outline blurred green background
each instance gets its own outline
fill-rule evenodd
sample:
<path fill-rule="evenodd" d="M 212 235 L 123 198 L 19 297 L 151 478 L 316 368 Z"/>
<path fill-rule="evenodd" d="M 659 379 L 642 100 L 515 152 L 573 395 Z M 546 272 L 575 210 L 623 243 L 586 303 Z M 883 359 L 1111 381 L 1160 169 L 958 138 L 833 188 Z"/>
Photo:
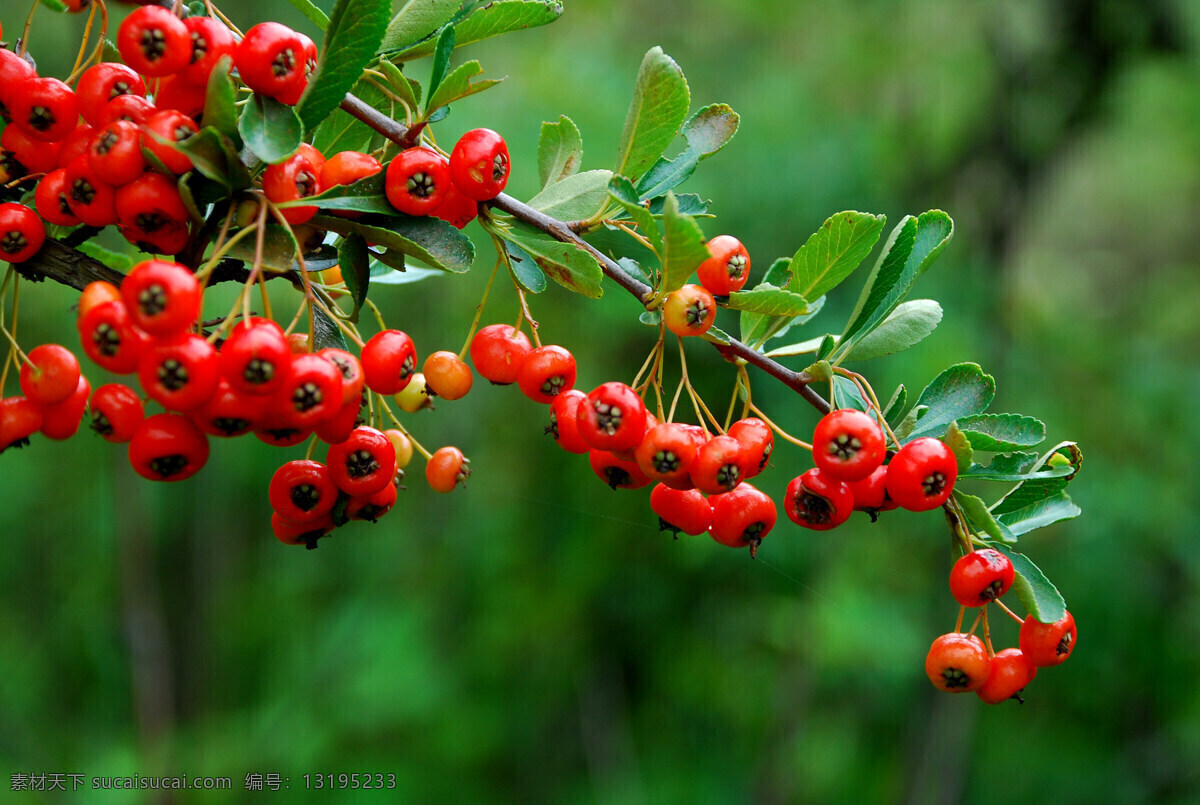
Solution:
<path fill-rule="evenodd" d="M 259 801 L 241 790 L 247 771 L 290 777 L 289 801 L 344 801 L 348 793 L 304 792 L 304 773 L 395 773 L 398 786 L 384 801 L 427 802 L 1195 802 L 1200 795 L 1200 571 L 1196 403 L 1200 390 L 1200 226 L 1200 6 L 1187 0 L 812 2 L 569 0 L 558 23 L 469 48 L 502 87 L 457 105 L 437 133 L 443 143 L 480 124 L 503 131 L 514 156 L 513 195 L 535 193 L 538 125 L 567 113 L 583 130 L 586 169 L 610 167 L 641 54 L 659 43 L 688 74 L 694 107 L 725 100 L 742 114 L 742 132 L 685 187 L 715 201 L 705 234 L 736 233 L 750 248 L 757 276 L 836 211 L 855 208 L 899 217 L 938 206 L 955 216 L 957 237 L 914 294 L 940 300 L 946 316 L 934 336 L 901 357 L 859 365 L 884 396 L 901 381 L 917 391 L 950 362 L 977 361 L 998 378 L 997 411 L 1023 411 L 1046 420 L 1050 442 L 1078 440 L 1086 462 L 1070 493 L 1085 511 L 1081 519 L 1034 533 L 1021 544 L 1064 593 L 1084 640 L 1067 665 L 1042 671 L 1020 706 L 938 694 L 922 674 L 928 642 L 953 626 L 956 608 L 944 584 L 951 560 L 940 514 L 857 517 L 834 533 L 808 533 L 781 521 L 754 562 L 703 537 L 673 541 L 658 531 L 644 492 L 612 492 L 541 434 L 545 412 L 512 389 L 479 386 L 467 398 L 405 420 L 427 445 L 460 444 L 476 468 L 467 489 L 441 497 L 424 488 L 419 463 L 397 510 L 375 526 L 352 524 L 311 552 L 281 547 L 269 530 L 266 483 L 278 463 L 302 455 L 249 441 L 215 444 L 210 466 L 191 482 L 157 487 L 134 477 L 122 451 L 87 434 L 0 455 L 0 772 L 231 775 L 234 796 L 186 792 L 171 802 Z M 633 300 L 616 289 L 594 304 L 554 288 L 532 302 L 545 340 L 568 345 L 580 359 L 580 387 L 631 377 L 652 341 Z M 375 291 L 390 324 L 411 331 L 421 352 L 460 348 L 491 265 L 481 230 L 471 225 L 482 256 L 472 274 Z M 74 339 L 68 288 L 24 285 L 21 342 Z M 46 74 L 65 75 L 83 22 L 40 10 L 31 44 Z M 797 435 L 810 432 L 817 415 L 779 386 L 760 378 L 755 399 Z M 715 354 L 697 344 L 689 354 L 708 400 L 723 407 L 733 379 Z M 319 34 L 284 2 L 243 2 L 225 8 L 243 28 L 268 17 Z M 840 331 L 866 270 L 839 289 L 807 335 Z M 782 449 L 760 485 L 778 497 L 791 477 L 809 466 L 798 451 Z M 5 801 L 167 802 L 138 794 L 16 795 L 2 779 Z M 494 291 L 484 321 L 516 318 L 511 289 Z M 0 20 L 12 40 L 29 4 L 0 0 Z M 1016 629 L 1001 623 L 995 639 L 1015 645 Z M 277 288 L 276 310 L 295 304 Z M 429 61 L 410 65 L 426 81 Z"/>

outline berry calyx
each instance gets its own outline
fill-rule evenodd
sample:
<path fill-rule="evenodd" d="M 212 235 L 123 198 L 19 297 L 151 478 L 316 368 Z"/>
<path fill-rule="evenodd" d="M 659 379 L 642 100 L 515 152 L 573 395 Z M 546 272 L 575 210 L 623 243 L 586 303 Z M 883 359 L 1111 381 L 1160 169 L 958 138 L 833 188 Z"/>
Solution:
<path fill-rule="evenodd" d="M 522 363 L 517 375 L 517 382 L 523 393 L 535 402 L 550 404 L 557 395 L 573 388 L 576 380 L 576 364 L 573 355 L 563 347 L 555 345 L 548 345 L 531 350 Z"/>
<path fill-rule="evenodd" d="M 698 336 L 708 331 L 715 321 L 717 307 L 712 292 L 700 285 L 688 284 L 669 294 L 663 305 L 663 320 L 668 330 L 679 336 Z"/>

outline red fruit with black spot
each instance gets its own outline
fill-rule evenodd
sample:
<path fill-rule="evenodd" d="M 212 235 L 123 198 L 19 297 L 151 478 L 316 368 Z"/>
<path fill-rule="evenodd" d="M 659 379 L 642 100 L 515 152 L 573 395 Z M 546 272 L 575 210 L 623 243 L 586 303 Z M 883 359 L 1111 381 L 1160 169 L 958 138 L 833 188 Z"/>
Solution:
<path fill-rule="evenodd" d="M 576 364 L 573 355 L 563 347 L 555 345 L 547 345 L 530 351 L 518 370 L 517 382 L 523 393 L 533 401 L 548 404 L 558 395 L 573 388 L 576 380 Z"/>
<path fill-rule="evenodd" d="M 294 460 L 284 464 L 275 471 L 268 487 L 268 498 L 273 509 L 281 517 L 293 523 L 305 523 L 317 520 L 331 512 L 337 501 L 339 491 L 331 479 L 328 468 L 320 462 L 311 460 Z"/>
<path fill-rule="evenodd" d="M 592 449 L 588 453 L 589 463 L 594 473 L 612 489 L 637 489 L 648 485 L 651 481 L 639 467 L 635 461 L 621 459 L 607 451 Z"/>
<path fill-rule="evenodd" d="M 950 448 L 938 439 L 926 437 L 916 439 L 902 446 L 889 462 L 886 486 L 888 496 L 904 509 L 911 511 L 927 511 L 943 505 L 950 496 L 957 476 L 957 460 Z"/>
<path fill-rule="evenodd" d="M 207 438 L 185 415 L 164 413 L 148 417 L 140 425 L 129 444 L 128 452 L 132 467 L 139 475 L 150 480 L 170 482 L 185 480 L 203 468 L 208 459 L 210 450 Z"/>
<path fill-rule="evenodd" d="M 330 446 L 326 463 L 333 481 L 338 488 L 352 496 L 371 496 L 391 483 L 396 470 L 395 449 L 392 443 L 382 432 L 367 426 L 357 427 L 346 441 Z"/>
<path fill-rule="evenodd" d="M 841 409 L 830 412 L 822 418 L 815 429 L 813 439 L 813 458 L 818 468 L 831 477 L 848 482 L 858 481 L 867 477 L 882 464 L 886 454 L 884 435 L 877 421 L 866 413 L 852 409 Z"/>
<path fill-rule="evenodd" d="M 192 271 L 177 263 L 159 260 L 148 260 L 135 265 L 121 284 L 122 298 L 133 322 L 142 330 L 152 335 L 165 336 L 187 331 L 196 322 L 201 306 L 201 288 Z"/>
<path fill-rule="evenodd" d="M 480 375 L 495 385 L 506 385 L 516 382 L 520 368 L 526 357 L 532 349 L 529 339 L 523 332 L 507 324 L 492 324 L 479 329 L 471 341 L 470 350 L 470 357 Z"/>
<path fill-rule="evenodd" d="M 509 153 L 503 137 L 491 129 L 479 128 L 467 132 L 459 139 L 451 153 L 449 163 L 449 172 L 454 185 L 464 196 L 475 201 L 485 201 L 493 199 L 504 191 L 511 169 Z"/>
<path fill-rule="evenodd" d="M 69 86 L 59 79 L 48 77 L 28 77 L 17 82 L 6 95 L 5 100 L 13 125 L 18 126 L 28 137 L 41 142 L 52 143 L 60 141 L 67 137 L 76 126 L 79 115 L 77 97 Z"/>
<path fill-rule="evenodd" d="M 153 77 L 169 76 L 186 68 L 191 60 L 192 50 L 190 33 L 182 20 L 161 6 L 147 5 L 137 9 L 122 21 L 117 33 L 117 47 L 124 62 L 142 75 Z"/>
<path fill-rule="evenodd" d="M 428 216 L 442 203 L 451 184 L 450 170 L 446 159 L 432 149 L 421 146 L 407 149 L 396 156 L 387 166 L 385 177 L 385 193 L 390 204 L 401 212 L 413 216 Z"/>
<path fill-rule="evenodd" d="M 136 71 L 123 64 L 111 62 L 103 62 L 87 69 L 79 79 L 76 88 L 79 113 L 87 123 L 93 126 L 103 126 L 102 118 L 106 106 L 116 98 L 127 95 L 144 98 L 146 93 L 145 83 Z"/>
<path fill-rule="evenodd" d="M 21 263 L 35 255 L 41 248 L 45 240 L 45 228 L 43 222 L 34 211 L 25 205 L 12 202 L 0 203 L 0 260 L 12 263 Z"/>
<path fill-rule="evenodd" d="M 43 418 L 42 407 L 23 396 L 0 399 L 0 453 L 11 447 L 22 447 L 28 444 L 30 436 L 41 429 Z"/>
<path fill-rule="evenodd" d="M 819 469 L 814 468 L 793 479 L 788 485 L 785 495 L 784 508 L 789 518 L 798 525 L 814 530 L 829 530 L 845 522 L 853 511 L 854 499 L 849 487 L 845 482 L 828 476 Z"/>
<path fill-rule="evenodd" d="M 755 557 L 759 545 L 775 525 L 777 518 L 776 506 L 769 496 L 748 483 L 743 483 L 733 490 L 715 497 L 712 501 L 712 522 L 710 532 L 714 540 L 721 544 L 735 548 L 749 547 L 751 556 Z"/>
<path fill-rule="evenodd" d="M 550 404 L 550 424 L 545 427 L 544 432 L 553 436 L 557 444 L 566 451 L 575 454 L 586 454 L 591 448 L 578 432 L 578 407 L 586 402 L 587 395 L 579 390 L 572 389 L 556 396 Z"/>
<path fill-rule="evenodd" d="M 705 442 L 698 450 L 689 473 L 694 486 L 705 494 L 714 495 L 732 491 L 743 479 L 742 468 L 745 463 L 742 445 L 734 438 L 727 435 L 719 435 Z"/>
<path fill-rule="evenodd" d="M 75 435 L 79 428 L 86 408 L 91 389 L 90 383 L 82 374 L 72 395 L 60 403 L 43 407 L 43 422 L 40 432 L 47 437 L 56 440 L 65 440 Z"/>
<path fill-rule="evenodd" d="M 218 355 L 214 347 L 199 335 L 185 332 L 155 339 L 142 355 L 138 368 L 138 379 L 146 394 L 167 409 L 174 411 L 187 411 L 205 404 L 216 392 L 220 376 Z"/>
<path fill-rule="evenodd" d="M 417 354 L 411 337 L 402 331 L 389 329 L 379 332 L 365 343 L 361 351 L 361 362 L 365 384 L 371 390 L 381 394 L 394 394 L 407 386 L 416 370 Z"/>
<path fill-rule="evenodd" d="M 275 396 L 274 405 L 284 412 L 285 421 L 298 428 L 311 430 L 322 421 L 332 418 L 342 406 L 342 374 L 333 363 L 316 354 L 292 355 L 289 373 Z"/>
<path fill-rule="evenodd" d="M 149 346 L 151 337 L 134 325 L 122 300 L 116 299 L 97 304 L 82 313 L 76 324 L 84 353 L 95 363 L 102 368 L 119 375 L 131 374 L 137 370 L 142 355 Z"/>
<path fill-rule="evenodd" d="M 635 460 L 643 472 L 651 479 L 674 489 L 685 489 L 694 485 L 689 475 L 702 442 L 698 441 L 693 432 L 686 426 L 679 423 L 662 423 L 648 429 L 634 451 Z"/>

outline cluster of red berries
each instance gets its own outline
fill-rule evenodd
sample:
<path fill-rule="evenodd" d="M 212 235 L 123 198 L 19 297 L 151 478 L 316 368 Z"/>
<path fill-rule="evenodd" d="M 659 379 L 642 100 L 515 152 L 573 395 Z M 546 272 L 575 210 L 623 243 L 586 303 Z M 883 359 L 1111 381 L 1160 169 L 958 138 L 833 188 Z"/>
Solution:
<path fill-rule="evenodd" d="M 953 693 L 975 692 L 985 703 L 994 704 L 1010 699 L 1021 701 L 1020 693 L 1035 676 L 1039 668 L 1061 664 L 1073 653 L 1076 641 L 1075 621 L 1070 612 L 1066 612 L 1054 623 L 1042 623 L 1029 614 L 1021 623 L 1017 647 L 993 652 L 989 637 L 986 643 L 973 633 L 951 632 L 935 639 L 927 655 L 925 669 L 932 684 L 940 690 Z M 984 607 L 1010 590 L 1016 575 L 1013 566 L 1007 555 L 986 547 L 966 553 L 953 566 L 950 576 L 950 591 L 962 607 Z"/>
<path fill-rule="evenodd" d="M 714 323 L 717 309 L 716 297 L 724 297 L 743 288 L 749 278 L 750 258 L 745 246 L 733 236 L 719 235 L 709 240 L 706 245 L 711 255 L 698 266 L 696 274 L 701 284 L 687 284 L 667 295 L 662 307 L 663 322 L 668 330 L 679 336 L 698 336 L 708 331 Z"/>

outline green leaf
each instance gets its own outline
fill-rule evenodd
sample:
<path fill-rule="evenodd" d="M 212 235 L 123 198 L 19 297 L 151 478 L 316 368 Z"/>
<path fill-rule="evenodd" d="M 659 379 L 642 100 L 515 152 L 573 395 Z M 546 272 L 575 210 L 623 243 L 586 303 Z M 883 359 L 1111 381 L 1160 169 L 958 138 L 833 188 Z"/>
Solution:
<path fill-rule="evenodd" d="M 1052 468 L 1060 476 L 1038 480 L 1027 480 L 1019 484 L 992 507 L 994 514 L 1001 516 L 1014 512 L 1057 494 L 1065 489 L 1082 464 L 1082 453 L 1074 442 L 1062 442 L 1044 454 L 1040 458 L 1034 454 L 1025 453 L 1017 454 L 1028 458 L 1027 469 L 1046 467 L 1053 460 L 1060 462 L 1057 467 L 1067 467 L 1070 471 Z M 993 465 L 1004 457 L 998 456 L 992 461 Z"/>
<path fill-rule="evenodd" d="M 238 121 L 238 130 L 247 147 L 264 162 L 271 164 L 282 162 L 295 153 L 303 139 L 303 127 L 293 107 L 282 103 L 275 99 L 255 93 L 244 107 Z"/>
<path fill-rule="evenodd" d="M 608 190 L 610 195 L 625 211 L 636 224 L 641 235 L 648 240 L 654 250 L 661 253 L 663 246 L 662 238 L 658 226 L 649 210 L 640 203 L 637 193 L 629 179 L 622 176 L 613 176 L 608 183 Z"/>
<path fill-rule="evenodd" d="M 735 292 L 729 295 L 727 306 L 731 309 L 756 313 L 772 317 L 794 317 L 803 315 L 809 312 L 809 305 L 806 299 L 799 295 L 764 282 L 750 290 Z"/>
<path fill-rule="evenodd" d="M 993 378 L 983 372 L 979 365 L 971 363 L 964 363 L 951 366 L 938 375 L 922 392 L 917 401 L 917 405 L 927 405 L 929 410 L 919 419 L 909 417 L 897 428 L 896 434 L 904 443 L 922 436 L 940 436 L 948 425 L 955 420 L 984 412 L 990 404 L 995 394 L 995 383 Z"/>
<path fill-rule="evenodd" d="M 644 311 L 640 314 L 639 319 L 640 322 L 649 326 L 658 327 L 662 321 L 662 314 L 661 310 L 656 310 L 652 311 Z"/>
<path fill-rule="evenodd" d="M 329 23 L 329 19 L 322 10 L 315 5 L 311 0 L 289 0 L 290 4 L 304 15 L 306 18 L 320 29 L 325 30 Z"/>
<path fill-rule="evenodd" d="M 348 185 L 336 185 L 317 195 L 304 198 L 294 204 L 318 206 L 322 210 L 346 210 L 387 215 L 396 215 L 396 210 L 388 201 L 385 194 L 385 173 L 381 171 L 376 174 L 359 179 Z M 286 207 L 293 204 L 289 202 L 278 206 Z"/>
<path fill-rule="evenodd" d="M 396 270 L 377 260 L 372 260 L 370 273 L 372 285 L 388 285 L 409 284 L 436 276 L 445 276 L 445 272 L 440 270 L 431 268 L 410 266 L 403 270 Z"/>
<path fill-rule="evenodd" d="M 712 104 L 701 109 L 684 124 L 681 132 L 687 141 L 687 148 L 673 160 L 662 158 L 658 159 L 637 185 L 640 198 L 651 198 L 663 195 L 667 191 L 677 186 L 691 176 L 699 162 L 723 148 L 737 132 L 740 118 L 727 104 Z"/>
<path fill-rule="evenodd" d="M 196 170 L 204 176 L 233 190 L 245 188 L 252 184 L 248 171 L 238 157 L 237 150 L 231 140 L 213 127 L 204 127 L 183 141 L 173 142 L 156 134 L 151 135 L 159 142 L 188 156 Z"/>
<path fill-rule="evenodd" d="M 1020 535 L 1057 522 L 1077 517 L 1083 512 L 1064 491 L 1022 507 L 997 516 L 998 521 L 1006 525 L 1013 534 Z"/>
<path fill-rule="evenodd" d="M 1016 574 L 1012 590 L 1017 596 L 1029 614 L 1042 623 L 1052 623 L 1062 618 L 1066 612 L 1065 602 L 1061 594 L 1042 572 L 1027 556 L 999 543 L 989 543 L 989 546 L 1005 554 L 1012 563 Z"/>
<path fill-rule="evenodd" d="M 708 213 L 708 208 L 711 204 L 711 200 L 705 200 L 696 194 L 690 193 L 682 193 L 675 196 L 681 213 L 697 216 L 714 217 Z M 656 217 L 661 217 L 665 203 L 665 195 L 651 200 L 649 210 Z"/>
<path fill-rule="evenodd" d="M 852 380 L 841 375 L 835 375 L 833 382 L 835 391 L 835 408 L 850 408 L 865 412 L 869 409 L 869 404 Z"/>
<path fill-rule="evenodd" d="M 924 212 L 918 217 L 906 216 L 893 231 L 863 289 L 838 346 L 838 354 L 844 355 L 888 317 L 907 295 L 915 281 L 943 251 L 953 235 L 953 223 L 949 216 L 939 210 Z"/>
<path fill-rule="evenodd" d="M 449 67 L 449 62 L 455 46 L 455 30 L 453 26 L 448 26 L 441 31 L 437 40 L 434 52 L 434 57 L 429 86 L 429 96 L 431 100 L 436 94 Z M 426 116 L 433 110 L 436 106 L 427 105 Z"/>
<path fill-rule="evenodd" d="M 473 60 L 460 65 L 445 77 L 430 95 L 426 110 L 427 115 L 432 110 L 447 106 L 460 99 L 483 91 L 499 83 L 504 79 L 490 79 L 473 83 L 469 80 L 484 71 L 478 61 Z"/>
<path fill-rule="evenodd" d="M 462 273 L 469 270 L 474 258 L 474 247 L 469 239 L 449 223 L 433 217 L 421 217 L 368 215 L 358 219 L 347 219 L 334 216 L 318 215 L 312 221 L 312 225 L 327 229 L 344 236 L 354 233 L 360 234 L 369 242 L 412 256 L 433 267 L 454 273 Z"/>
<path fill-rule="evenodd" d="M 672 192 L 667 192 L 663 220 L 665 232 L 664 244 L 662 250 L 662 264 L 663 272 L 661 293 L 669 293 L 685 285 L 700 263 L 711 257 L 701 229 L 692 216 L 679 212 L 676 198 Z"/>
<path fill-rule="evenodd" d="M 62 13 L 68 10 L 68 6 L 60 0 L 40 0 L 41 4 L 55 12 Z"/>
<path fill-rule="evenodd" d="M 387 60 L 382 60 L 377 63 L 379 71 L 385 75 L 389 87 L 399 99 L 406 108 L 406 120 L 415 117 L 419 110 L 419 106 L 422 90 L 419 83 L 406 77 L 397 66 Z"/>
<path fill-rule="evenodd" d="M 899 384 L 891 397 L 884 407 L 883 415 L 885 420 L 892 424 L 897 419 L 905 407 L 907 399 L 907 390 L 904 384 Z"/>
<path fill-rule="evenodd" d="M 357 323 L 359 310 L 366 299 L 370 280 L 369 267 L 370 255 L 365 241 L 359 234 L 350 234 L 343 239 L 338 249 L 338 261 L 343 279 L 355 305 L 349 321 Z"/>
<path fill-rule="evenodd" d="M 1037 459 L 1036 454 L 1024 453 L 996 455 L 988 466 L 973 464 L 967 472 L 960 475 L 960 479 L 1021 482 L 1046 479 L 1065 479 L 1075 471 L 1071 466 L 1051 467 L 1033 469 Z"/>
<path fill-rule="evenodd" d="M 825 340 L 832 336 L 819 336 L 809 339 L 773 349 L 765 353 L 766 356 L 774 358 L 781 357 L 789 357 L 818 352 Z"/>
<path fill-rule="evenodd" d="M 454 24 L 456 45 L 460 47 L 490 37 L 510 32 L 532 28 L 551 23 L 561 15 L 563 8 L 561 0 L 494 0 L 483 5 L 475 4 L 469 15 Z M 428 55 L 434 51 L 435 39 L 430 37 L 396 54 L 394 59 L 408 61 Z"/>
<path fill-rule="evenodd" d="M 581 135 L 575 123 L 565 115 L 561 115 L 557 123 L 545 122 L 541 124 L 537 156 L 540 181 L 545 188 L 578 172 L 582 164 L 583 150 Z"/>
<path fill-rule="evenodd" d="M 314 306 L 312 310 L 313 316 L 313 337 L 312 352 L 327 348 L 334 348 L 349 352 L 349 348 L 341 331 L 336 323 L 331 319 L 318 307 Z"/>
<path fill-rule="evenodd" d="M 726 346 L 730 344 L 732 340 L 731 336 L 715 326 L 709 328 L 707 332 L 702 333 L 700 337 L 709 342 L 717 344 L 722 346 Z"/>
<path fill-rule="evenodd" d="M 367 65 L 372 61 L 386 29 L 391 10 L 391 0 L 337 0 L 326 29 L 317 67 L 296 110 L 305 130 L 312 131 L 336 109 L 349 91 L 355 86 Z"/>
<path fill-rule="evenodd" d="M 679 131 L 690 104 L 690 94 L 682 69 L 656 45 L 646 54 L 639 70 L 633 97 L 622 132 L 614 173 L 621 174 L 635 181 L 643 175 L 671 143 Z"/>
<path fill-rule="evenodd" d="M 935 329 L 943 314 L 941 306 L 935 300 L 908 300 L 900 305 L 877 327 L 858 341 L 844 356 L 845 362 L 862 361 L 903 351 L 922 341 Z"/>
<path fill-rule="evenodd" d="M 972 445 L 956 423 L 952 422 L 947 429 L 946 433 L 941 440 L 949 447 L 956 457 L 957 469 L 959 473 L 967 472 L 973 463 L 973 452 Z"/>
<path fill-rule="evenodd" d="M 206 100 L 201 123 L 201 127 L 212 127 L 231 139 L 237 148 L 241 145 L 238 124 L 238 115 L 236 105 L 236 87 L 230 75 L 233 59 L 229 56 L 223 56 L 214 67 L 210 75 L 206 92 Z"/>
<path fill-rule="evenodd" d="M 603 272 L 596 260 L 590 254 L 573 244 L 560 242 L 540 231 L 519 223 L 512 226 L 504 235 L 506 240 L 524 249 L 549 277 L 567 289 L 591 298 L 600 298 L 603 293 L 602 284 Z"/>
<path fill-rule="evenodd" d="M 1045 439 L 1046 431 L 1044 423 L 1032 417 L 1016 414 L 1005 414 L 981 414 L 960 419 L 959 423 L 975 450 L 998 452 L 1006 452 L 1020 448 L 1036 446 Z"/>
<path fill-rule="evenodd" d="M 75 249 L 117 271 L 127 273 L 135 263 L 135 259 L 130 255 L 123 253 L 111 251 L 97 244 L 93 241 L 86 241 L 75 245 Z"/>
<path fill-rule="evenodd" d="M 766 335 L 774 322 L 770 317 L 744 311 L 739 316 L 739 331 L 743 342 L 749 345 L 753 345 Z M 791 277 L 790 258 L 777 258 L 770 267 L 764 276 L 760 284 L 773 286 L 779 288 L 786 287 Z"/>
<path fill-rule="evenodd" d="M 332 155 L 344 150 L 352 150 L 366 152 L 372 150 L 371 143 L 377 138 L 383 138 L 347 112 L 337 109 L 317 128 L 312 140 L 313 145 L 323 154 Z M 371 81 L 364 79 L 354 86 L 353 94 L 365 103 L 389 117 L 403 117 L 403 110 L 398 112 L 395 103 L 390 99 Z"/>
<path fill-rule="evenodd" d="M 639 266 L 656 267 L 660 265 L 659 257 L 627 233 L 610 225 L 605 226 L 584 236 L 586 242 L 601 253 L 617 261 L 627 258 Z"/>
<path fill-rule="evenodd" d="M 835 287 L 851 274 L 873 249 L 886 222 L 886 216 L 852 211 L 843 211 L 831 216 L 797 251 L 792 259 L 793 276 L 788 289 L 808 298 L 817 298 Z"/>
<path fill-rule="evenodd" d="M 532 207 L 562 221 L 569 221 L 586 219 L 601 210 L 608 202 L 610 180 L 614 178 L 609 170 L 593 170 L 570 176 L 550 185 L 527 202 Z"/>
<path fill-rule="evenodd" d="M 1006 543 L 1015 543 L 1017 538 L 1008 528 L 996 520 L 982 499 L 955 489 L 952 494 L 955 500 L 963 510 L 974 529 L 987 534 L 996 540 Z"/>
<path fill-rule="evenodd" d="M 530 254 L 514 243 L 505 240 L 506 261 L 511 277 L 526 292 L 536 294 L 543 292 L 548 285 L 546 276 Z"/>
<path fill-rule="evenodd" d="M 267 224 L 263 230 L 262 266 L 269 270 L 279 272 L 292 270 L 296 263 L 297 251 L 295 241 L 281 225 Z M 256 235 L 248 235 L 229 248 L 226 258 L 238 260 L 251 265 L 256 257 Z M 236 234 L 236 230 L 229 235 Z"/>
<path fill-rule="evenodd" d="M 400 50 L 411 46 L 429 37 L 452 19 L 461 6 L 461 0 L 407 0 L 393 17 L 389 23 L 380 45 L 380 50 L 385 52 Z"/>

